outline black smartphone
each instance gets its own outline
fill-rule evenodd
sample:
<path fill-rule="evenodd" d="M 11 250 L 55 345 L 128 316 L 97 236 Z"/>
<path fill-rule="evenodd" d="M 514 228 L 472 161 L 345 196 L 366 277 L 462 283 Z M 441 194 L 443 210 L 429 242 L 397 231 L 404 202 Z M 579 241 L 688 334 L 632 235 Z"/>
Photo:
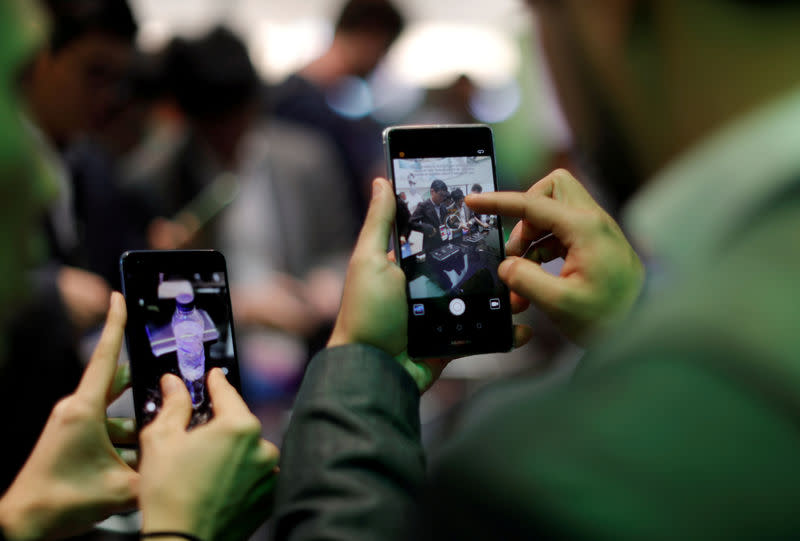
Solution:
<path fill-rule="evenodd" d="M 491 128 L 485 125 L 391 127 L 385 130 L 383 136 L 389 175 L 394 187 L 398 208 L 395 231 L 395 253 L 406 278 L 408 301 L 408 354 L 415 358 L 450 356 L 509 351 L 513 343 L 512 320 L 508 288 L 498 277 L 497 269 L 504 256 L 504 242 L 500 216 L 476 214 L 464 204 L 464 197 L 471 192 L 491 192 L 497 189 L 493 136 Z"/>
<path fill-rule="evenodd" d="M 193 411 L 189 427 L 204 423 L 213 416 L 213 408 L 206 386 L 206 375 L 213 367 L 220 367 L 232 384 L 241 392 L 226 264 L 222 253 L 210 250 L 177 250 L 173 251 L 127 251 L 120 258 L 123 294 L 126 300 L 128 314 L 126 341 L 130 362 L 134 407 L 138 425 L 141 429 L 156 416 L 162 404 L 160 381 L 163 374 L 170 372 L 182 379 L 190 393 Z"/>

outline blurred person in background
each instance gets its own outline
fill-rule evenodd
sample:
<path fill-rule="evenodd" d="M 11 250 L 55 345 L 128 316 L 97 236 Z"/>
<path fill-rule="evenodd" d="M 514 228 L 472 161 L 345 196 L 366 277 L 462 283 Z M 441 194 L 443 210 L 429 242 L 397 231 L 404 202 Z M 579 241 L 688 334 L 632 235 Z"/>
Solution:
<path fill-rule="evenodd" d="M 21 80 L 26 122 L 50 168 L 57 185 L 57 195 L 49 205 L 44 219 L 43 256 L 31 273 L 32 292 L 12 316 L 8 336 L 9 369 L 17 383 L 12 389 L 19 417 L 8 425 L 5 458 L 0 469 L 0 489 L 7 487 L 33 446 L 55 402 L 73 390 L 78 382 L 82 368 L 78 352 L 79 342 L 86 332 L 99 323 L 107 309 L 111 288 L 105 278 L 86 270 L 87 259 L 83 211 L 103 211 L 100 193 L 76 184 L 63 158 L 66 147 L 81 135 L 102 129 L 116 107 L 118 87 L 126 70 L 136 25 L 125 0 L 53 0 L 42 3 L 52 25 L 51 37 L 30 58 Z M 104 224 L 110 228 L 124 228 L 124 221 Z"/>
<path fill-rule="evenodd" d="M 245 538 L 260 523 L 272 489 L 277 448 L 259 438 L 259 424 L 220 372 L 209 374 L 209 390 L 215 395 L 216 417 L 210 423 L 189 433 L 185 430 L 192 409 L 189 394 L 179 379 L 167 377 L 162 382 L 166 400 L 159 418 L 142 433 L 141 447 L 145 455 L 137 473 L 126 461 L 135 462 L 131 452 L 114 449 L 114 443 L 130 444 L 137 440 L 132 419 L 106 419 L 105 408 L 126 386 L 129 378 L 127 367 L 117 365 L 126 317 L 124 299 L 115 292 L 102 338 L 76 390 L 57 403 L 35 448 L 11 486 L 0 491 L 0 538 L 9 540 L 54 539 L 77 535 L 113 512 L 133 508 L 138 503 L 144 514 L 143 538 L 165 530 L 202 539 Z M 49 377 L 43 372 L 27 374 L 28 380 L 21 380 L 17 368 L 20 360 L 9 356 L 6 326 L 28 294 L 29 269 L 41 254 L 43 232 L 39 218 L 56 191 L 54 162 L 42 153 L 20 114 L 24 104 L 20 91 L 26 63 L 46 37 L 46 25 L 37 3 L 20 0 L 1 0 L 0 7 L 0 186 L 5 195 L 0 202 L 4 224 L 0 238 L 0 249 L 3 281 L 0 285 L 0 407 L 7 422 L 2 423 L 4 462 L 13 458 L 8 452 L 17 446 L 15 426 L 27 422 L 29 402 L 19 402 L 17 390 L 22 387 L 38 400 L 46 400 L 33 387 Z M 249 521 L 240 514 L 256 508 Z M 50 340 L 45 328 L 39 340 Z"/>
<path fill-rule="evenodd" d="M 346 92 L 347 83 L 354 78 L 364 79 L 374 70 L 404 27 L 404 18 L 389 0 L 350 0 L 343 7 L 335 25 L 333 41 L 325 53 L 275 88 L 269 90 L 268 110 L 277 117 L 307 126 L 327 136 L 336 147 L 348 173 L 348 182 L 340 187 L 350 198 L 360 224 L 366 209 L 370 179 L 384 169 L 379 125 L 368 117 L 348 118 L 333 110 L 329 104 L 330 96 L 338 92 Z"/>
<path fill-rule="evenodd" d="M 316 539 L 333 535 L 348 539 L 557 539 L 757 539 L 794 537 L 800 526 L 796 510 L 800 481 L 796 463 L 800 448 L 796 419 L 800 411 L 799 332 L 800 130 L 799 5 L 784 0 L 733 0 L 535 1 L 544 48 L 577 142 L 600 160 L 605 181 L 630 197 L 623 217 L 650 264 L 646 288 L 642 264 L 618 226 L 568 171 L 556 170 L 524 192 L 469 195 L 466 203 L 477 212 L 522 218 L 510 237 L 499 274 L 510 287 L 515 312 L 534 304 L 548 314 L 566 335 L 590 348 L 571 384 L 542 394 L 536 380 L 521 379 L 486 390 L 470 405 L 457 432 L 428 466 L 420 442 L 419 397 L 435 380 L 446 360 L 414 362 L 404 357 L 407 308 L 402 272 L 384 255 L 396 206 L 389 182 L 376 179 L 371 207 L 352 259 L 340 314 L 327 349 L 312 360 L 297 399 L 284 445 L 278 494 L 277 539 Z M 561 255 L 565 261 L 559 276 L 546 274 L 539 262 Z"/>
<path fill-rule="evenodd" d="M 306 128 L 274 119 L 266 120 L 258 113 L 260 83 L 242 40 L 227 29 L 219 28 L 193 40 L 177 40 L 169 49 L 166 70 L 177 106 L 185 117 L 188 130 L 185 138 L 162 169 L 128 184 L 136 186 L 151 218 L 150 241 L 152 248 L 215 248 L 225 253 L 231 273 L 233 308 L 241 331 L 268 328 L 279 332 L 284 353 L 293 357 L 291 373 L 275 377 L 289 377 L 295 386 L 311 348 L 314 352 L 325 344 L 338 309 L 345 269 L 357 227 L 348 196 L 342 188 L 346 181 L 338 156 L 325 139 Z M 247 332 L 239 332 L 243 357 L 270 357 L 263 351 L 274 336 L 250 340 Z"/>

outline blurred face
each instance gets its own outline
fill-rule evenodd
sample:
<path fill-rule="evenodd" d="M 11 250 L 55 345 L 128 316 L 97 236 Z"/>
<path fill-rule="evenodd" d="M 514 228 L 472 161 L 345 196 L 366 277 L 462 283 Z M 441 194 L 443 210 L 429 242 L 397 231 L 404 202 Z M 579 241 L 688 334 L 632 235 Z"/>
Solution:
<path fill-rule="evenodd" d="M 22 107 L 20 81 L 22 68 L 40 42 L 45 30 L 38 12 L 33 10 L 33 3 L 26 0 L 0 1 L 0 278 L 0 322 L 4 322 L 14 304 L 25 289 L 24 281 L 26 269 L 44 246 L 38 225 L 44 203 L 56 193 L 54 184 L 35 154 L 29 132 L 24 126 L 20 112 Z"/>
<path fill-rule="evenodd" d="M 431 199 L 434 203 L 434 204 L 438 205 L 445 201 L 447 192 L 443 191 L 439 191 L 431 190 Z"/>
<path fill-rule="evenodd" d="M 621 202 L 628 198 L 642 182 L 646 174 L 624 128 L 624 107 L 618 106 L 626 93 L 620 91 L 619 80 L 615 76 L 619 59 L 609 52 L 617 50 L 621 33 L 618 26 L 630 22 L 622 17 L 625 12 L 616 8 L 621 3 L 608 0 L 594 0 L 590 2 L 583 0 L 530 0 L 538 17 L 542 45 L 565 115 L 573 133 L 577 151 L 588 161 L 590 169 L 598 178 L 616 201 Z"/>
<path fill-rule="evenodd" d="M 362 78 L 368 76 L 377 66 L 387 52 L 392 42 L 390 37 L 384 34 L 378 33 L 370 33 L 363 32 L 349 35 L 347 41 L 349 62 L 351 74 Z"/>
<path fill-rule="evenodd" d="M 33 67 L 30 90 L 30 104 L 38 124 L 56 143 L 63 144 L 81 133 L 95 133 L 101 131 L 109 122 L 120 103 L 120 87 L 132 56 L 132 48 L 125 41 L 94 31 L 73 40 L 56 52 L 46 48 L 38 55 Z"/>

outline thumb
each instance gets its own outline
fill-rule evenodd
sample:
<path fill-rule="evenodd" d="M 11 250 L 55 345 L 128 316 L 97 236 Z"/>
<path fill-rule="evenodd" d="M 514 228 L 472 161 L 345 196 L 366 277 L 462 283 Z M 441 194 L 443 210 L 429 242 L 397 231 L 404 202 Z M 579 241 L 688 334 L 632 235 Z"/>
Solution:
<path fill-rule="evenodd" d="M 163 374 L 161 381 L 162 397 L 162 406 L 160 411 L 153 423 L 169 427 L 175 429 L 177 428 L 184 429 L 188 426 L 192 411 L 191 397 L 187 389 L 182 380 L 173 374 Z"/>
<path fill-rule="evenodd" d="M 391 185 L 386 179 L 376 178 L 372 185 L 373 193 L 367 214 L 355 248 L 354 252 L 365 256 L 374 253 L 386 254 L 396 210 L 396 202 Z"/>

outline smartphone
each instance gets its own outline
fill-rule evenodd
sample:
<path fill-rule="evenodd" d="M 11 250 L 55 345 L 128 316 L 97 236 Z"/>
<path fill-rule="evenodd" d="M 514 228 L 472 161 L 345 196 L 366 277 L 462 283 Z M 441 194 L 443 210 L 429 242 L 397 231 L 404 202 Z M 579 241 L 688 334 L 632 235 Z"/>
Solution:
<path fill-rule="evenodd" d="M 500 216 L 475 214 L 463 202 L 465 196 L 473 191 L 492 192 L 497 189 L 493 135 L 490 127 L 484 125 L 390 127 L 383 134 L 389 177 L 393 184 L 398 206 L 394 237 L 395 253 L 406 278 L 408 301 L 408 354 L 414 358 L 423 358 L 509 351 L 513 343 L 512 319 L 508 288 L 498 277 L 497 268 L 505 256 Z"/>
<path fill-rule="evenodd" d="M 213 416 L 213 407 L 206 386 L 206 375 L 213 367 L 220 367 L 234 387 L 241 392 L 226 264 L 222 253 L 210 250 L 171 250 L 167 251 L 128 251 L 121 256 L 120 263 L 123 293 L 126 300 L 128 315 L 126 330 L 126 342 L 129 356 L 135 413 L 140 430 L 159 413 L 162 402 L 160 379 L 167 371 L 183 379 L 192 400 L 192 413 L 190 427 L 205 423 Z"/>

